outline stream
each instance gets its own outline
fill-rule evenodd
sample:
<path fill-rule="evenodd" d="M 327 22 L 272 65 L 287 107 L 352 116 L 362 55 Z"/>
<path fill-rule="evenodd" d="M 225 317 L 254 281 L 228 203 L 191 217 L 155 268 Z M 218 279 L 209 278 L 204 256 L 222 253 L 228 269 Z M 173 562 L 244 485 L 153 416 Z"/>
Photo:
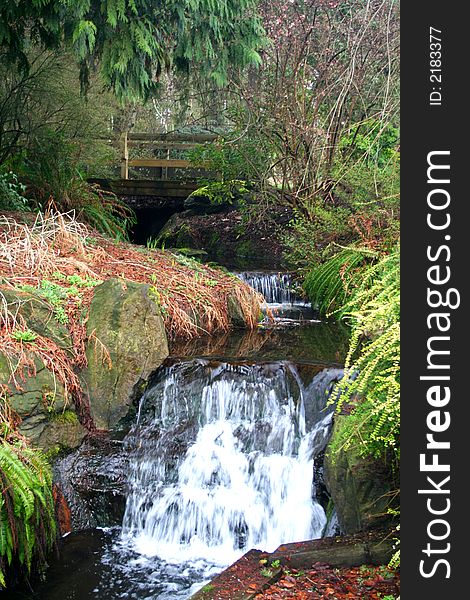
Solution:
<path fill-rule="evenodd" d="M 171 345 L 171 357 L 154 373 L 137 409 L 134 420 L 115 442 L 126 479 L 122 503 L 115 519 L 82 510 L 81 529 L 62 539 L 57 554 L 50 562 L 45 581 L 30 590 L 17 591 L 4 597 L 52 600 L 124 599 L 157 600 L 185 599 L 251 548 L 273 551 L 282 543 L 318 538 L 333 532 L 335 524 L 328 523 L 321 497 L 321 457 L 329 438 L 333 409 L 327 402 L 331 389 L 342 373 L 341 366 L 347 349 L 348 331 L 336 323 L 320 322 L 311 307 L 296 294 L 288 274 L 244 272 L 237 275 L 262 293 L 275 320 L 254 332 L 238 331 Z M 66 483 L 72 469 L 71 457 L 59 464 L 58 477 Z M 112 462 L 101 456 L 104 471 L 112 472 Z M 80 514 L 79 499 L 73 507 Z"/>

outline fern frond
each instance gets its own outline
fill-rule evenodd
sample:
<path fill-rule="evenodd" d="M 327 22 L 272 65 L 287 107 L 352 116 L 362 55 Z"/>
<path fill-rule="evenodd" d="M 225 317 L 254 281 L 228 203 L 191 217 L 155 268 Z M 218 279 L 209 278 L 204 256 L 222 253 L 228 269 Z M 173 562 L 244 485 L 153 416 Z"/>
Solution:
<path fill-rule="evenodd" d="M 344 318 L 348 319 L 352 327 L 349 350 L 346 358 L 344 378 L 336 386 L 337 410 L 342 410 L 347 405 L 352 411 L 347 423 L 336 443 L 336 449 L 345 449 L 352 445 L 358 447 L 363 455 L 383 456 L 391 451 L 395 459 L 399 459 L 400 390 L 400 252 L 398 246 L 394 251 L 377 262 L 363 269 L 352 293 L 340 310 Z"/>
<path fill-rule="evenodd" d="M 42 561 L 52 546 L 56 530 L 54 504 L 52 492 L 52 477 L 48 463 L 40 452 L 27 447 L 21 439 L 16 444 L 5 440 L 0 440 L 0 483 L 2 488 L 0 498 L 0 585 L 5 586 L 5 565 L 11 565 L 14 558 L 28 573 L 34 560 Z"/>

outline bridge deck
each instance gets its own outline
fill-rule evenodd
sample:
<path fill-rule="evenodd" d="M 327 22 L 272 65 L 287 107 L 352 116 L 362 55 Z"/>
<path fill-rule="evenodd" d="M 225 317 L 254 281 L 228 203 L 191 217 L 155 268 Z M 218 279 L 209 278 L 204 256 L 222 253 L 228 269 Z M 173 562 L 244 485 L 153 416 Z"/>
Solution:
<path fill-rule="evenodd" d="M 146 196 L 166 198 L 186 198 L 202 184 L 195 181 L 163 179 L 141 180 L 118 179 L 116 180 L 108 180 L 106 186 L 119 196 Z"/>

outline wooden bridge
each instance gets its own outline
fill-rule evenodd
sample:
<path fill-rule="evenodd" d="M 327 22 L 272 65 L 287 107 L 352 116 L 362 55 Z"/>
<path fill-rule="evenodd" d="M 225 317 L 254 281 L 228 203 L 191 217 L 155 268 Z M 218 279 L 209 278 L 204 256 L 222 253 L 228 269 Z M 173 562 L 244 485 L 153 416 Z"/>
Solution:
<path fill-rule="evenodd" d="M 196 178 L 210 174 L 202 168 L 197 170 L 185 156 L 185 152 L 200 144 L 213 143 L 218 136 L 214 134 L 186 134 L 176 133 L 164 134 L 124 132 L 120 138 L 120 179 L 94 180 L 124 199 L 133 208 L 148 206 L 181 206 L 186 198 L 200 185 Z"/>

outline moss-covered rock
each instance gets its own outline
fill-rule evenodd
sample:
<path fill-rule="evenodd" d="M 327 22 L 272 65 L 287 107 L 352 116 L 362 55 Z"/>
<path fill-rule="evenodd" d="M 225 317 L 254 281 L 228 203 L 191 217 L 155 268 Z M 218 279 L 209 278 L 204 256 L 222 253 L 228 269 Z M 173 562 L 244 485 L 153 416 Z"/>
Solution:
<path fill-rule="evenodd" d="M 227 302 L 227 308 L 229 320 L 231 324 L 235 327 L 239 328 L 243 328 L 247 327 L 246 319 L 245 315 L 239 299 L 234 292 L 228 297 Z M 260 321 L 262 317 L 260 314 Z"/>
<path fill-rule="evenodd" d="M 11 408 L 21 420 L 19 427 L 20 432 L 28 438 L 35 445 L 47 450 L 54 446 L 69 449 L 77 447 L 81 442 L 86 432 L 79 422 L 71 406 L 67 404 L 63 385 L 55 379 L 53 373 L 47 369 L 37 356 L 31 355 L 35 368 L 35 376 L 26 376 L 18 382 L 21 389 L 16 388 L 11 377 L 11 370 L 10 365 L 5 355 L 0 354 L 0 381 L 8 388 L 7 400 Z M 60 418 L 64 411 L 74 414 L 76 418 L 67 420 Z"/>
<path fill-rule="evenodd" d="M 156 369 L 169 354 L 163 319 L 158 304 L 149 292 L 151 286 L 113 278 L 96 287 L 87 322 L 87 355 L 88 366 L 83 373 L 85 387 L 90 399 L 91 414 L 97 427 L 103 429 L 112 429 L 127 413 L 134 398 L 141 390 L 150 373 Z"/>
<path fill-rule="evenodd" d="M 75 414 L 69 400 L 67 401 L 63 385 L 46 366 L 31 346 L 30 351 L 26 350 L 28 359 L 35 368 L 21 370 L 15 373 L 16 385 L 11 373 L 17 369 L 17 360 L 14 356 L 7 358 L 4 354 L 0 354 L 0 383 L 6 386 L 7 400 L 11 408 L 21 420 L 18 430 L 34 444 L 48 451 L 53 445 L 68 449 L 78 447 L 86 433 Z M 56 320 L 51 306 L 41 298 L 32 293 L 11 289 L 3 289 L 2 294 L 10 313 L 24 320 L 27 328 L 38 335 L 51 340 L 60 349 L 72 357 L 72 340 L 67 328 Z M 55 420 L 67 410 L 75 415 L 74 422 Z"/>
<path fill-rule="evenodd" d="M 345 450 L 340 450 L 334 454 L 329 448 L 335 445 L 335 440 L 339 437 L 348 417 L 347 415 L 336 415 L 329 447 L 325 455 L 324 468 L 324 479 L 337 511 L 340 526 L 344 533 L 349 534 L 372 529 L 381 526 L 385 526 L 390 520 L 387 511 L 390 501 L 390 493 L 392 486 L 390 479 L 390 470 L 388 465 L 371 457 L 367 458 L 360 456 L 358 449 L 351 447 Z"/>
<path fill-rule="evenodd" d="M 57 321 L 53 311 L 53 307 L 42 299 L 37 294 L 11 289 L 2 289 L 1 293 L 7 302 L 8 310 L 14 315 L 20 315 L 25 321 L 28 328 L 37 334 L 51 340 L 60 348 L 64 350 L 70 355 L 72 355 L 73 346 L 70 334 L 65 325 Z"/>
<path fill-rule="evenodd" d="M 43 431 L 38 440 L 38 445 L 45 449 L 58 448 L 61 450 L 69 450 L 77 448 L 83 440 L 87 432 L 80 422 L 75 412 L 72 408 L 66 408 L 64 411 L 52 414 L 47 427 Z"/>

